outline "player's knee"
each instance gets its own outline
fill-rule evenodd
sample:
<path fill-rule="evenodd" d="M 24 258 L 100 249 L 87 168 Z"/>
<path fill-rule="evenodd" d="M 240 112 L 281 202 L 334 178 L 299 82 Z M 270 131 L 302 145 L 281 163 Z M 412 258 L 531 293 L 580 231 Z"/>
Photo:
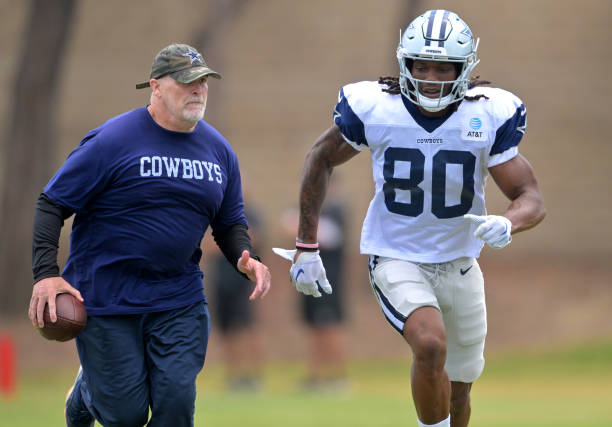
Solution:
<path fill-rule="evenodd" d="M 434 333 L 424 332 L 418 334 L 412 338 L 410 342 L 415 358 L 415 362 L 424 366 L 431 370 L 438 370 L 443 368 L 446 360 L 446 343 L 444 337 Z"/>

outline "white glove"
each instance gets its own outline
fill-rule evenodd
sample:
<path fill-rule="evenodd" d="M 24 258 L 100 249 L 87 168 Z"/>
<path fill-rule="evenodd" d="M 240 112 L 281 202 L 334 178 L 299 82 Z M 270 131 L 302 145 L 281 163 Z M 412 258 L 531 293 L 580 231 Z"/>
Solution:
<path fill-rule="evenodd" d="M 465 214 L 463 217 L 478 225 L 474 233 L 474 236 L 480 238 L 488 244 L 491 248 L 500 249 L 508 245 L 512 239 L 511 232 L 512 224 L 510 220 L 503 216 L 491 215 L 481 216 L 470 214 Z"/>
<path fill-rule="evenodd" d="M 318 251 L 314 252 L 301 252 L 294 264 L 293 262 L 297 249 L 290 250 L 279 248 L 272 248 L 276 254 L 292 262 L 290 270 L 290 279 L 299 292 L 316 297 L 322 297 L 322 295 L 317 287 L 321 287 L 327 294 L 332 294 L 332 287 L 327 279 L 324 267 Z"/>

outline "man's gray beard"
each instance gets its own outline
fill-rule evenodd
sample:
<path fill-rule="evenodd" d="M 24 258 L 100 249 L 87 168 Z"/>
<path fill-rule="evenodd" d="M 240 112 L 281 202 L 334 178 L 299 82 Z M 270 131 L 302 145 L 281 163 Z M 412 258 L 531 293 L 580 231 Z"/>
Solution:
<path fill-rule="evenodd" d="M 206 107 L 207 106 L 204 106 L 200 113 L 197 113 L 184 110 L 183 112 L 183 116 L 186 121 L 193 123 L 197 123 L 198 121 L 203 119 L 205 113 Z"/>

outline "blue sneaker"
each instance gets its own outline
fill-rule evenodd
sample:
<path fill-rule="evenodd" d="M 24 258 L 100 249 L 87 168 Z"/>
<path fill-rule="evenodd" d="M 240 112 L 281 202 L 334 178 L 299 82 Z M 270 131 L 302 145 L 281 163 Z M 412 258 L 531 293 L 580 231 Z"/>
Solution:
<path fill-rule="evenodd" d="M 64 412 L 67 427 L 94 427 L 95 418 L 93 416 L 88 410 L 84 404 L 81 397 L 80 388 L 82 377 L 82 367 L 80 367 L 77 376 L 73 385 L 67 392 L 66 397 Z"/>

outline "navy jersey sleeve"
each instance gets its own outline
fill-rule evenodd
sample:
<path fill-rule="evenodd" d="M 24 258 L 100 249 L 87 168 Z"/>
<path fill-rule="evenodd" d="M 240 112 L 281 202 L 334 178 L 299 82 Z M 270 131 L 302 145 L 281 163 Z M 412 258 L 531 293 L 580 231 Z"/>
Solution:
<path fill-rule="evenodd" d="M 56 203 L 73 211 L 79 213 L 83 212 L 88 204 L 92 200 L 108 185 L 109 177 L 107 162 L 100 148 L 100 142 L 95 131 L 91 131 L 81 142 L 79 146 L 71 152 L 66 161 L 56 173 L 44 189 L 45 194 Z"/>
<path fill-rule="evenodd" d="M 235 224 L 242 224 L 247 225 L 247 222 L 244 211 L 244 206 L 242 194 L 240 171 L 238 161 L 234 153 L 232 151 L 228 156 L 228 162 L 227 177 L 228 181 L 221 206 L 217 214 L 211 223 L 211 226 L 214 231 L 222 231 Z"/>
<path fill-rule="evenodd" d="M 492 146 L 490 153 L 491 156 L 502 153 L 513 147 L 518 146 L 525 132 L 526 126 L 526 107 L 522 104 L 516 108 L 515 113 L 504 123 L 497 130 L 494 144 Z"/>
<path fill-rule="evenodd" d="M 347 141 L 356 149 L 360 151 L 366 148 L 368 145 L 365 135 L 364 124 L 360 118 L 354 112 L 345 94 L 344 89 L 341 89 L 338 102 L 333 113 L 335 124 L 339 127 L 342 134 Z"/>

